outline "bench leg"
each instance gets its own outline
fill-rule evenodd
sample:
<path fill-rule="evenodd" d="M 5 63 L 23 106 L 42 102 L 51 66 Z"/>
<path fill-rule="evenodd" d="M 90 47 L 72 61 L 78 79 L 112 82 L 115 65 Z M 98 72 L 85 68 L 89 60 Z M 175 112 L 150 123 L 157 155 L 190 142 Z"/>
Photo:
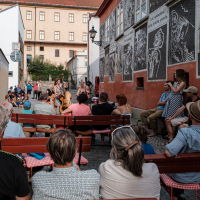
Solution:
<path fill-rule="evenodd" d="M 171 200 L 173 200 L 173 187 L 171 185 Z"/>
<path fill-rule="evenodd" d="M 32 178 L 32 166 L 31 168 L 31 180 Z"/>

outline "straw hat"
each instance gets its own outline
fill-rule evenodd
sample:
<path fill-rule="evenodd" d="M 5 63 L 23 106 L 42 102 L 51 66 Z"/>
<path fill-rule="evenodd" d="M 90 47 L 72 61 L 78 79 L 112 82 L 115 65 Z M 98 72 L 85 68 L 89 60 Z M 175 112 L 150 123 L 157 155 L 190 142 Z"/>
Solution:
<path fill-rule="evenodd" d="M 196 121 L 200 122 L 200 100 L 196 102 L 191 102 L 186 105 L 186 107 L 189 113 Z"/>

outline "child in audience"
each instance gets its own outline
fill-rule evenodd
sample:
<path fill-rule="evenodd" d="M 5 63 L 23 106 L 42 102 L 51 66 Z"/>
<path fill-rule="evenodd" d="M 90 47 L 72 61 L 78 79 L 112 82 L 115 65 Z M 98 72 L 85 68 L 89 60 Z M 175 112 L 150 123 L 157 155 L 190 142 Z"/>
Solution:
<path fill-rule="evenodd" d="M 6 95 L 5 97 L 5 101 L 8 102 L 10 102 L 9 95 Z"/>
<path fill-rule="evenodd" d="M 148 131 L 145 126 L 137 123 L 136 123 L 132 125 L 131 126 L 131 127 L 137 135 L 141 143 L 142 143 L 142 147 L 145 155 L 150 154 L 155 154 L 154 150 L 152 146 L 153 145 L 151 145 L 147 143 L 148 137 Z"/>
<path fill-rule="evenodd" d="M 30 110 L 31 106 L 31 102 L 29 101 L 25 101 L 24 106 L 23 104 L 24 110 L 21 111 L 22 114 L 33 114 L 33 112 L 34 111 Z M 23 127 L 28 128 L 33 128 L 34 126 L 34 124 L 27 123 L 23 123 Z"/>

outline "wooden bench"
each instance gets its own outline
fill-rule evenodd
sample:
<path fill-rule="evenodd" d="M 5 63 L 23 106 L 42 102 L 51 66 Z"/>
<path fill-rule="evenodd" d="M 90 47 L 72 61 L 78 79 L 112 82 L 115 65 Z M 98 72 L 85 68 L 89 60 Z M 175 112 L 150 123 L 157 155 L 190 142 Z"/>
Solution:
<path fill-rule="evenodd" d="M 41 138 L 43 137 L 37 138 L 38 137 L 34 138 L 3 138 L 1 142 L 1 150 L 15 154 L 18 153 L 46 153 L 48 152 L 46 146 L 48 138 Z M 91 142 L 91 137 L 76 137 L 78 144 L 78 149 L 79 155 L 78 164 L 80 167 L 81 156 L 82 152 L 90 152 Z M 31 178 L 32 176 L 32 167 L 31 169 Z M 24 163 L 25 168 L 26 167 L 26 163 Z"/>

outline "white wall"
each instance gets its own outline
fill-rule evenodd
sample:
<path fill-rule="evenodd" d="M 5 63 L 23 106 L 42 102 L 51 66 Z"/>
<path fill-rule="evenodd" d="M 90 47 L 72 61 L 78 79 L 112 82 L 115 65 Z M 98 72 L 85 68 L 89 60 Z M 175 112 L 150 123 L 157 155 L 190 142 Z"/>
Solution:
<path fill-rule="evenodd" d="M 88 64 L 90 65 L 89 76 L 91 82 L 95 85 L 95 77 L 98 76 L 99 76 L 99 46 L 95 45 L 97 44 L 92 43 L 91 39 L 89 38 L 88 44 L 89 48 L 88 57 L 89 55 L 89 60 Z M 89 22 L 89 30 L 91 30 L 93 25 L 94 25 L 94 28 L 97 32 L 96 36 L 94 40 L 97 41 L 101 40 L 100 39 L 99 26 L 100 28 L 100 19 L 97 17 L 92 17 L 90 21 Z"/>
<path fill-rule="evenodd" d="M 19 74 L 18 66 L 18 62 L 14 62 L 10 59 L 10 55 L 12 51 L 12 42 L 19 42 L 19 31 L 20 33 L 23 41 L 24 39 L 24 31 L 23 24 L 21 16 L 19 16 L 20 14 L 19 6 L 17 5 L 18 6 L 13 6 L 0 12 L 0 48 L 2 48 L 6 57 L 9 62 L 9 71 L 13 71 L 13 77 L 9 77 L 9 87 L 12 86 L 17 85 L 18 83 L 18 72 Z"/>

